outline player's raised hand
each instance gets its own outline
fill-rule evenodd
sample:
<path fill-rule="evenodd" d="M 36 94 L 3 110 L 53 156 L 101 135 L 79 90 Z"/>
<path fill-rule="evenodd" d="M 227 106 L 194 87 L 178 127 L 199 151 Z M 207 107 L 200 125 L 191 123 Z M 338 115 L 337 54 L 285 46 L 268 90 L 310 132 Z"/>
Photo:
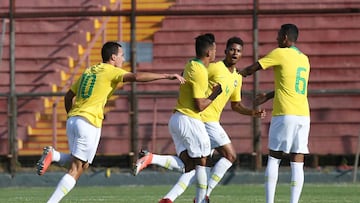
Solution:
<path fill-rule="evenodd" d="M 169 74 L 168 73 L 167 78 L 171 80 L 175 80 L 175 79 L 179 80 L 181 84 L 184 84 L 186 82 L 185 78 L 184 78 L 178 74 Z"/>

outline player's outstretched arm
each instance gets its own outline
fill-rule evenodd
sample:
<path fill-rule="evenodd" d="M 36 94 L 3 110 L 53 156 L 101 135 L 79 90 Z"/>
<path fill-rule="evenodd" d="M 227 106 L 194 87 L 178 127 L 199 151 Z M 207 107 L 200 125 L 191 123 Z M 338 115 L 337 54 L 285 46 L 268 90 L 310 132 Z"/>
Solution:
<path fill-rule="evenodd" d="M 139 72 L 135 73 L 128 73 L 124 75 L 123 81 L 126 82 L 147 82 L 164 79 L 174 80 L 177 79 L 182 84 L 184 84 L 186 81 L 183 77 L 178 74 L 164 74 L 145 72 Z"/>
<path fill-rule="evenodd" d="M 266 111 L 263 109 L 250 109 L 246 107 L 240 102 L 231 102 L 231 106 L 232 110 L 239 113 L 244 115 L 248 115 L 254 117 L 264 118 L 266 115 Z"/>
<path fill-rule="evenodd" d="M 245 68 L 238 71 L 238 73 L 242 75 L 244 77 L 248 77 L 246 76 L 251 75 L 255 72 L 263 68 L 261 67 L 260 63 L 257 62 Z"/>

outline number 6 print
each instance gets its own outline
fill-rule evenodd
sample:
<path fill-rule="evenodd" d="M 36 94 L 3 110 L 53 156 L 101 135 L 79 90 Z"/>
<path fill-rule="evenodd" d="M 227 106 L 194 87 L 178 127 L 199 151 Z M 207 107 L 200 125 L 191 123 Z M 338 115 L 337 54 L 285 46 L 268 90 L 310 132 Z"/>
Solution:
<path fill-rule="evenodd" d="M 301 72 L 306 72 L 306 69 L 302 67 L 298 67 L 300 68 L 297 68 L 296 78 L 295 87 L 296 92 L 300 94 L 305 94 L 307 82 L 305 78 L 303 77 L 301 77 Z"/>

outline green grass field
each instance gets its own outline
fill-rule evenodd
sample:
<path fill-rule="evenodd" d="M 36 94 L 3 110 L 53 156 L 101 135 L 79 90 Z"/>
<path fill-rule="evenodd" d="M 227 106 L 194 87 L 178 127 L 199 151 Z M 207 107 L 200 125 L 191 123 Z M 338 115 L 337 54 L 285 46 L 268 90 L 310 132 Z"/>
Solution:
<path fill-rule="evenodd" d="M 65 203 L 86 202 L 103 202 L 110 203 L 114 202 L 121 203 L 157 203 L 160 198 L 172 187 L 170 186 L 139 186 L 99 187 L 76 187 L 61 201 Z M 360 190 L 360 184 L 305 184 L 300 203 L 360 203 L 360 198 L 359 192 Z M 211 198 L 211 203 L 265 203 L 263 185 L 258 184 L 256 185 L 234 185 L 218 186 L 213 192 Z M 37 203 L 46 202 L 47 199 L 55 189 L 50 187 L 33 187 L 29 188 L 15 187 L 9 188 L 0 188 L 0 203 L 17 202 L 17 203 L 28 202 Z M 289 202 L 289 186 L 281 183 L 278 187 L 276 197 L 276 203 L 285 203 Z M 193 199 L 195 191 L 195 187 L 190 187 L 182 196 L 177 199 L 176 203 L 191 203 Z"/>

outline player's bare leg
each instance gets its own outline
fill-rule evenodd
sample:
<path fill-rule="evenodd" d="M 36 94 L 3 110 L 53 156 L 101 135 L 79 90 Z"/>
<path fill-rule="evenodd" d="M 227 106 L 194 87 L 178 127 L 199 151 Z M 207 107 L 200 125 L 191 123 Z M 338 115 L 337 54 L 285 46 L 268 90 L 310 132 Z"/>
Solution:
<path fill-rule="evenodd" d="M 76 157 L 72 157 L 72 161 L 70 167 L 68 171 L 62 178 L 58 184 L 57 187 L 52 195 L 48 201 L 48 203 L 58 202 L 73 189 L 77 181 L 85 169 L 87 169 L 89 165 L 88 163 L 78 159 Z"/>

